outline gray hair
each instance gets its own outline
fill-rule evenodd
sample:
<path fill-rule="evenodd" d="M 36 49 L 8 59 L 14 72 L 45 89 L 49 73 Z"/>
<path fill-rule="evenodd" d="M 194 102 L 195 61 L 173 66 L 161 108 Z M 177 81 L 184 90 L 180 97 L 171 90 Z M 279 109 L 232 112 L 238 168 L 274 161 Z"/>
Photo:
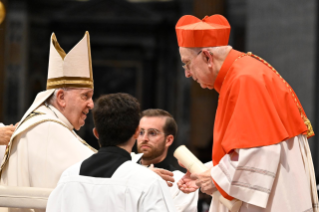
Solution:
<path fill-rule="evenodd" d="M 60 90 L 62 90 L 66 92 L 70 90 L 72 90 L 72 88 L 68 88 L 64 87 L 62 88 L 58 88 L 54 91 L 53 95 L 50 96 L 46 101 L 47 104 L 53 105 L 56 101 L 57 96 L 57 92 Z"/>
<path fill-rule="evenodd" d="M 224 46 L 210 47 L 205 47 L 189 48 L 193 50 L 194 54 L 198 54 L 198 52 L 204 49 L 207 49 L 212 55 L 216 55 L 218 57 L 219 55 L 223 55 L 228 48 L 230 46 L 226 45 L 228 46 Z"/>

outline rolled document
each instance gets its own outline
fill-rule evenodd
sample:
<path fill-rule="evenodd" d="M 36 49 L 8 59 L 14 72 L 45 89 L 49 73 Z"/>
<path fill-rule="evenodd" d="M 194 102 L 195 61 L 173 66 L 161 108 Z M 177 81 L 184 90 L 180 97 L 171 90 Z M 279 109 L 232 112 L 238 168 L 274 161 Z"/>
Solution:
<path fill-rule="evenodd" d="M 207 167 L 197 158 L 188 150 L 186 146 L 182 145 L 176 149 L 174 153 L 174 157 L 178 159 L 185 167 L 191 173 L 201 173 L 207 170 Z M 225 198 L 221 195 L 219 191 L 215 191 L 212 196 L 220 201 L 223 205 L 227 207 L 227 209 L 231 212 L 238 212 L 242 204 L 242 201 L 235 199 L 231 200 L 231 201 Z"/>
<path fill-rule="evenodd" d="M 46 207 L 47 201 L 49 196 L 53 189 L 45 188 L 26 187 L 4 186 L 0 186 L 0 207 L 19 208 L 40 209 L 45 209 Z"/>

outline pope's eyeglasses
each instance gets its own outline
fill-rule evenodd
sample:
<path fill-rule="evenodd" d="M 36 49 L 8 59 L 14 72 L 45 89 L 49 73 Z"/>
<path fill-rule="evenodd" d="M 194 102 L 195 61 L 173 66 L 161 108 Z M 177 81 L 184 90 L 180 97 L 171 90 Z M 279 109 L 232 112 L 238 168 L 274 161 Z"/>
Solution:
<path fill-rule="evenodd" d="M 149 140 L 156 138 L 159 134 L 163 134 L 164 133 L 156 129 L 154 129 L 142 130 L 144 129 L 140 130 L 139 135 L 139 137 L 144 137 L 145 133 L 147 135 L 148 139 L 151 139 Z"/>

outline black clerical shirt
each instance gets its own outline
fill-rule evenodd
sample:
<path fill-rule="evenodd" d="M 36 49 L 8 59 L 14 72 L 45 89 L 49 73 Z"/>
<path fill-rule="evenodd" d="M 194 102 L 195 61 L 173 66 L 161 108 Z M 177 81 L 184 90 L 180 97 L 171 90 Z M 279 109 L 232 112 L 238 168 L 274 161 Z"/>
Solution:
<path fill-rule="evenodd" d="M 164 160 L 156 164 L 154 164 L 155 169 L 156 168 L 159 168 L 171 171 L 171 172 L 177 170 L 174 166 L 169 163 L 169 160 L 167 156 Z"/>
<path fill-rule="evenodd" d="M 132 159 L 129 153 L 125 150 L 116 146 L 109 146 L 107 147 L 101 147 L 98 152 L 82 162 L 80 170 L 80 175 L 87 176 L 95 177 L 110 178 L 121 165 L 125 162 Z"/>

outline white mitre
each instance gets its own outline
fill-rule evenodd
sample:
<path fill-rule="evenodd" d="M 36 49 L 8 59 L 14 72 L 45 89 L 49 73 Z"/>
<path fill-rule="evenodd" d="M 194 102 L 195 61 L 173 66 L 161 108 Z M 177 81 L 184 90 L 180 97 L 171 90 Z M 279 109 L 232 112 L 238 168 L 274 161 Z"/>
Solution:
<path fill-rule="evenodd" d="M 89 34 L 87 31 L 82 39 L 67 55 L 64 51 L 60 46 L 58 42 L 54 33 L 52 34 L 51 39 L 50 53 L 47 86 L 47 90 L 55 88 L 70 87 L 93 88 L 93 79 L 90 47 Z"/>
<path fill-rule="evenodd" d="M 50 44 L 50 48 L 49 63 L 47 85 L 47 90 L 39 93 L 36 97 L 33 103 L 24 115 L 19 124 L 20 125 L 28 115 L 32 112 L 47 100 L 54 92 L 58 88 L 64 88 L 68 87 L 79 88 L 94 88 L 93 83 L 93 78 L 91 58 L 90 42 L 89 33 L 86 31 L 84 37 L 72 48 L 68 54 L 61 48 L 58 42 L 54 33 L 52 33 Z"/>

